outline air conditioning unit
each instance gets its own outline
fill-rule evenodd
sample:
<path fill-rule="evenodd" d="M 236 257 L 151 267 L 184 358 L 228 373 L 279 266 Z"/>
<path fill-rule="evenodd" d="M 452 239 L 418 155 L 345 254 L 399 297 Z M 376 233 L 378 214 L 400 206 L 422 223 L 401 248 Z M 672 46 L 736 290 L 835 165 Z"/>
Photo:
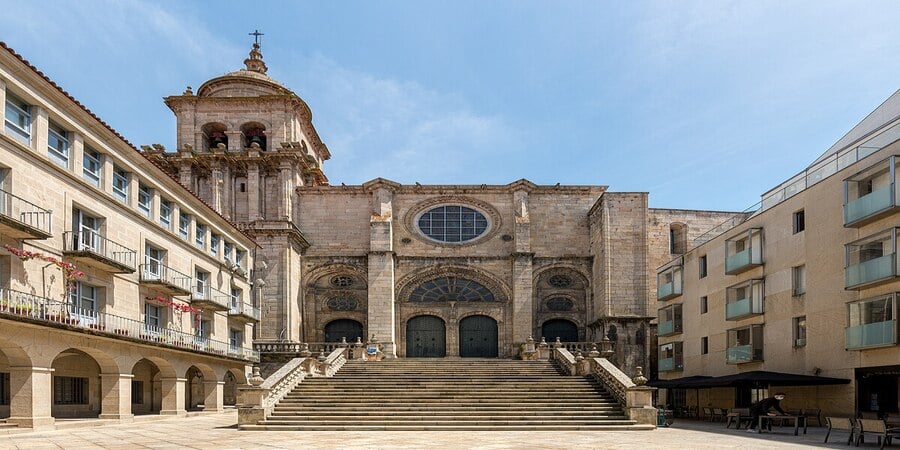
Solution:
<path fill-rule="evenodd" d="M 799 339 L 795 339 L 794 347 L 802 347 L 806 346 L 806 339 L 804 338 L 797 338 Z"/>

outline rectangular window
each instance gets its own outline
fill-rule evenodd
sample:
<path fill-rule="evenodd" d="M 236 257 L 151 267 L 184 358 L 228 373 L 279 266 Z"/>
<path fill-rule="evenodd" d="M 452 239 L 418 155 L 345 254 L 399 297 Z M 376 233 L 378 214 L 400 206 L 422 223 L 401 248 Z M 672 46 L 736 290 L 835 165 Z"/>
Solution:
<path fill-rule="evenodd" d="M 210 294 L 208 289 L 209 283 L 210 273 L 203 271 L 199 269 L 195 269 L 195 297 L 205 299 Z"/>
<path fill-rule="evenodd" d="M 159 215 L 159 223 L 167 229 L 171 229 L 172 219 L 172 203 L 167 200 L 160 200 Z"/>
<path fill-rule="evenodd" d="M 54 399 L 53 403 L 57 405 L 83 405 L 88 404 L 88 378 L 80 377 L 75 377 L 53 376 L 54 392 Z"/>
<path fill-rule="evenodd" d="M 143 271 L 144 273 L 144 278 L 148 280 L 160 280 L 164 271 L 165 251 L 154 247 L 149 244 L 145 244 L 145 263 Z"/>
<path fill-rule="evenodd" d="M 205 248 L 206 238 L 206 232 L 207 230 L 205 225 L 196 222 L 195 229 L 195 244 L 197 247 L 202 249 Z"/>
<path fill-rule="evenodd" d="M 795 317 L 793 320 L 793 345 L 795 348 L 804 347 L 806 346 L 806 319 L 805 315 L 800 317 Z"/>
<path fill-rule="evenodd" d="M 801 232 L 805 230 L 805 210 L 801 210 L 793 213 L 793 233 L 796 234 Z"/>
<path fill-rule="evenodd" d="M 798 296 L 804 294 L 806 290 L 806 270 L 805 265 L 801 265 L 792 268 L 792 291 L 794 296 Z"/>
<path fill-rule="evenodd" d="M 235 260 L 234 262 L 237 267 L 241 267 L 242 266 L 244 261 L 244 257 L 246 252 L 239 249 L 235 251 Z"/>
<path fill-rule="evenodd" d="M 117 166 L 115 166 L 113 172 L 112 188 L 114 197 L 120 201 L 127 204 L 128 202 L 129 178 L 129 174 Z"/>
<path fill-rule="evenodd" d="M 102 155 L 89 147 L 85 146 L 83 152 L 83 178 L 93 185 L 98 187 L 100 186 L 102 169 Z"/>
<path fill-rule="evenodd" d="M 161 325 L 161 320 L 160 307 L 156 305 L 145 303 L 145 320 L 144 322 L 146 327 L 152 330 L 158 331 L 158 330 Z"/>
<path fill-rule="evenodd" d="M 238 348 L 242 347 L 243 343 L 243 334 L 241 330 L 237 329 L 229 329 L 229 343 L 231 347 Z"/>
<path fill-rule="evenodd" d="M 143 381 L 133 380 L 131 383 L 131 403 L 139 405 L 144 403 L 144 385 Z"/>
<path fill-rule="evenodd" d="M 666 336 L 683 332 L 682 325 L 682 304 L 675 304 L 658 311 L 658 336 Z"/>
<path fill-rule="evenodd" d="M 707 255 L 703 255 L 698 258 L 699 273 L 699 278 L 705 278 L 707 275 Z"/>
<path fill-rule="evenodd" d="M 69 133 L 59 126 L 50 121 L 48 129 L 48 155 L 50 159 L 65 168 L 69 168 L 69 151 L 70 147 L 69 138 Z"/>
<path fill-rule="evenodd" d="M 187 240 L 189 239 L 189 232 L 190 218 L 188 215 L 181 213 L 179 219 L 179 235 L 182 239 Z"/>
<path fill-rule="evenodd" d="M 0 405 L 4 405 L 6 406 L 10 405 L 10 373 L 0 373 Z"/>
<path fill-rule="evenodd" d="M 96 315 L 99 300 L 98 289 L 96 286 L 92 286 L 79 281 L 74 283 L 74 288 L 70 292 L 70 306 L 72 310 L 72 314 L 91 316 Z"/>
<path fill-rule="evenodd" d="M 149 217 L 151 214 L 151 208 L 152 196 L 151 191 L 149 187 L 142 184 L 139 185 L 138 200 L 138 209 L 145 215 Z"/>
<path fill-rule="evenodd" d="M 709 353 L 708 346 L 708 337 L 703 337 L 701 338 L 700 347 L 700 351 L 701 355 L 705 355 Z"/>
<path fill-rule="evenodd" d="M 705 315 L 708 311 L 708 297 L 703 295 L 700 299 L 700 313 Z"/>
<path fill-rule="evenodd" d="M 212 233 L 211 232 L 210 239 L 210 246 L 209 250 L 210 254 L 217 256 L 219 248 L 220 236 L 216 234 Z"/>
<path fill-rule="evenodd" d="M 230 242 L 225 242 L 223 246 L 223 256 L 226 264 L 234 264 L 233 246 Z"/>
<path fill-rule="evenodd" d="M 209 338 L 211 326 L 210 320 L 202 319 L 197 322 L 196 336 L 202 338 Z"/>
<path fill-rule="evenodd" d="M 5 129 L 6 133 L 26 145 L 30 145 L 31 141 L 31 126 L 32 120 L 31 111 L 32 107 L 20 99 L 6 92 L 5 117 Z"/>
<path fill-rule="evenodd" d="M 237 288 L 231 288 L 231 308 L 240 308 L 242 303 L 242 290 Z"/>
<path fill-rule="evenodd" d="M 77 208 L 73 210 L 73 230 L 75 233 L 74 246 L 73 248 L 79 251 L 89 251 L 97 253 L 101 253 L 105 250 L 102 238 L 100 234 L 100 230 L 102 219 L 88 214 Z"/>

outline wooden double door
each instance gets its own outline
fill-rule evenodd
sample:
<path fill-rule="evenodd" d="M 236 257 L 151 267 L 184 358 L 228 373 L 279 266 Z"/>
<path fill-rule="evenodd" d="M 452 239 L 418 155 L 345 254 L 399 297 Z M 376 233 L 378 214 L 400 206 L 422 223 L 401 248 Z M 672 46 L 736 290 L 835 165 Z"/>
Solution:
<path fill-rule="evenodd" d="M 446 323 L 436 316 L 424 315 L 412 318 L 407 323 L 406 346 L 406 357 L 443 357 L 447 355 L 446 340 Z M 493 358 L 498 357 L 498 326 L 495 320 L 486 316 L 477 315 L 464 318 L 459 322 L 458 337 L 460 357 L 472 357 Z"/>

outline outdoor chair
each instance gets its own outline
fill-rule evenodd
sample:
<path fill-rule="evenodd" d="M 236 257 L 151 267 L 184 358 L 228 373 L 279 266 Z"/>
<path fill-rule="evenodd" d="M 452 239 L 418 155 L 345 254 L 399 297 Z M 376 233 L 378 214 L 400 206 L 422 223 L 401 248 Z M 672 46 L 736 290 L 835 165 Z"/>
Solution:
<path fill-rule="evenodd" d="M 802 410 L 802 414 L 806 417 L 807 423 L 812 419 L 816 420 L 818 426 L 822 426 L 822 422 L 821 409 L 816 408 L 814 409 L 806 409 Z"/>
<path fill-rule="evenodd" d="M 688 417 L 693 418 L 698 418 L 698 410 L 697 406 L 689 406 L 688 409 Z"/>
<path fill-rule="evenodd" d="M 859 426 L 856 439 L 856 447 L 861 442 L 865 443 L 865 437 L 866 433 L 877 436 L 879 447 L 882 450 L 886 444 L 890 445 L 892 438 L 892 434 L 887 427 L 883 420 L 873 419 L 858 419 L 857 422 Z"/>
<path fill-rule="evenodd" d="M 714 421 L 720 421 L 724 422 L 726 419 L 727 414 L 727 410 L 723 408 L 713 408 L 713 413 Z"/>
<path fill-rule="evenodd" d="M 712 409 L 709 407 L 703 407 L 702 409 L 703 415 L 703 419 L 704 417 L 707 421 L 711 421 L 713 420 L 713 416 Z"/>
<path fill-rule="evenodd" d="M 745 421 L 748 427 L 753 420 L 753 416 L 750 416 L 749 408 L 733 408 L 728 412 L 726 419 L 726 428 L 730 428 L 732 422 L 735 426 L 735 429 L 739 429 L 743 428 Z"/>
<path fill-rule="evenodd" d="M 840 431 L 849 433 L 847 444 L 850 445 L 857 432 L 857 430 L 853 423 L 853 419 L 848 418 L 830 417 L 826 417 L 827 432 L 824 441 L 826 444 L 832 431 Z"/>

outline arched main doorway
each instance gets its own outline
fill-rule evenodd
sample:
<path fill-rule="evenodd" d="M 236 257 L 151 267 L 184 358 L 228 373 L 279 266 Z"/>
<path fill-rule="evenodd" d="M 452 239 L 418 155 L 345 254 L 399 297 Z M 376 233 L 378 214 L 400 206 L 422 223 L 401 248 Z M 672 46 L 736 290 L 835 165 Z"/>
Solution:
<path fill-rule="evenodd" d="M 462 319 L 459 323 L 459 353 L 460 357 L 480 357 L 489 358 L 498 357 L 498 329 L 497 322 L 491 317 L 480 315 L 474 315 Z"/>
<path fill-rule="evenodd" d="M 544 322 L 541 333 L 543 338 L 545 338 L 547 342 L 555 341 L 558 336 L 561 342 L 578 342 L 578 328 L 576 324 L 571 321 L 563 319 L 555 319 Z"/>
<path fill-rule="evenodd" d="M 435 316 L 425 315 L 411 318 L 407 323 L 406 344 L 406 353 L 407 357 L 442 357 L 446 356 L 446 327 L 443 320 Z"/>
<path fill-rule="evenodd" d="M 363 327 L 361 323 L 357 321 L 349 319 L 340 319 L 329 322 L 325 327 L 325 342 L 340 342 L 342 338 L 346 338 L 347 342 L 355 342 L 358 338 L 363 339 Z"/>

